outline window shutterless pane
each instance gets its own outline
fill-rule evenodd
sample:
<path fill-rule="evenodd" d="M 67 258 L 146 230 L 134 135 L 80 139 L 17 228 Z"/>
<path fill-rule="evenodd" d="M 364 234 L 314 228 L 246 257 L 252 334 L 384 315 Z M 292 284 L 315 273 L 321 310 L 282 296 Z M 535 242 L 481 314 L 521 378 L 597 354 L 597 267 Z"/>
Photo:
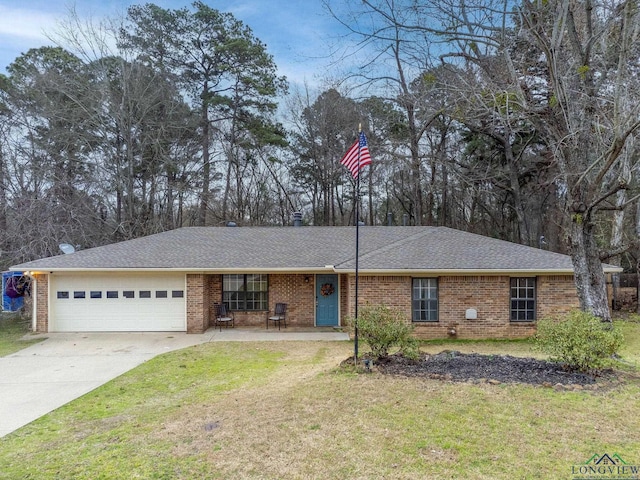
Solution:
<path fill-rule="evenodd" d="M 151 291 L 146 291 L 147 290 L 143 291 L 139 291 L 139 298 L 151 298 Z"/>
<path fill-rule="evenodd" d="M 510 317 L 512 321 L 531 321 L 535 320 L 535 312 L 536 308 L 535 301 L 535 278 L 531 277 L 525 277 L 523 278 L 514 278 L 510 279 L 511 288 L 510 290 L 511 294 L 510 309 L 511 310 Z"/>
<path fill-rule="evenodd" d="M 262 274 L 249 274 L 245 275 L 237 274 L 232 274 L 228 275 L 223 275 L 223 302 L 227 304 L 230 310 L 268 310 L 268 275 Z"/>
<path fill-rule="evenodd" d="M 172 293 L 172 298 L 183 298 L 184 296 L 184 292 L 181 290 L 173 290 Z"/>
<path fill-rule="evenodd" d="M 123 297 L 126 298 L 135 298 L 135 292 L 133 291 L 123 291 Z"/>
<path fill-rule="evenodd" d="M 69 292 L 67 291 L 58 291 L 57 294 L 57 298 L 60 299 L 69 299 Z"/>
<path fill-rule="evenodd" d="M 86 294 L 85 291 L 74 291 L 74 295 L 73 298 L 76 299 L 82 299 L 86 298 Z"/>
<path fill-rule="evenodd" d="M 413 321 L 438 321 L 438 299 L 437 278 L 413 278 L 412 295 L 412 317 Z"/>
<path fill-rule="evenodd" d="M 107 291 L 106 294 L 106 298 L 110 299 L 114 298 L 118 298 L 118 291 Z"/>
<path fill-rule="evenodd" d="M 90 294 L 90 298 L 95 299 L 103 298 L 102 297 L 102 291 L 91 291 Z"/>
<path fill-rule="evenodd" d="M 244 290 L 244 275 L 238 274 L 232 274 L 228 275 L 223 275 L 223 291 L 239 291 Z"/>
<path fill-rule="evenodd" d="M 167 298 L 167 291 L 156 291 L 155 293 L 155 297 L 158 298 Z"/>
<path fill-rule="evenodd" d="M 257 274 L 247 275 L 247 283 L 246 288 L 247 292 L 262 292 L 267 290 L 267 275 Z"/>

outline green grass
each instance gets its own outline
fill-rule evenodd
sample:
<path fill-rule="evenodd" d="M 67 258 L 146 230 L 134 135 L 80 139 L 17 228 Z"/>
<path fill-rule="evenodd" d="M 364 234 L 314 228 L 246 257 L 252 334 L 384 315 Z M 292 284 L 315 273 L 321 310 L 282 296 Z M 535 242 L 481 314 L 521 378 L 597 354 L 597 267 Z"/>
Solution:
<path fill-rule="evenodd" d="M 621 329 L 625 339 L 624 344 L 619 353 L 624 361 L 624 364 L 632 366 L 632 370 L 640 370 L 640 322 L 622 321 L 615 322 Z"/>
<path fill-rule="evenodd" d="M 626 375 L 626 384 L 597 391 L 559 391 L 531 386 L 452 383 L 435 380 L 384 376 L 377 373 L 356 375 L 337 366 L 353 353 L 351 342 L 268 342 L 260 343 L 212 343 L 162 355 L 0 440 L 0 479 L 190 479 L 194 478 L 329 479 L 363 478 L 425 479 L 463 478 L 476 479 L 569 479 L 572 466 L 586 462 L 595 453 L 618 453 L 628 464 L 640 465 L 640 385 L 633 375 Z M 454 342 L 427 343 L 424 348 L 531 355 L 529 342 Z M 640 363 L 640 323 L 624 323 L 626 341 L 622 356 L 631 371 Z"/>
<path fill-rule="evenodd" d="M 23 337 L 29 333 L 30 319 L 17 313 L 12 314 L 4 313 L 0 313 L 0 357 L 5 356 L 20 350 L 43 340 L 41 339 L 22 340 Z"/>

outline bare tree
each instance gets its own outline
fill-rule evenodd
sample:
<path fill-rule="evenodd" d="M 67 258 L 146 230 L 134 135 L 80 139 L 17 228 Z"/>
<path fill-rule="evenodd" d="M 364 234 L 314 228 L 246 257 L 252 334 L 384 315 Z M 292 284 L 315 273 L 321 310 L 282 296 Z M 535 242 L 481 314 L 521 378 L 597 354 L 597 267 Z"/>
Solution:
<path fill-rule="evenodd" d="M 354 56 L 358 68 L 349 72 L 348 79 L 356 84 L 359 91 L 375 95 L 395 104 L 396 108 L 404 114 L 405 130 L 402 145 L 406 148 L 405 155 L 408 171 L 401 175 L 408 177 L 409 196 L 403 195 L 409 203 L 406 208 L 415 224 L 420 225 L 433 222 L 430 206 L 426 206 L 424 192 L 430 190 L 425 171 L 425 151 L 429 143 L 425 138 L 429 129 L 440 119 L 446 95 L 439 95 L 436 90 L 441 84 L 430 81 L 434 56 L 431 52 L 432 40 L 427 30 L 403 28 L 412 16 L 412 12 L 404 8 L 397 8 L 397 3 L 385 0 L 366 0 L 356 3 L 350 3 L 347 11 L 339 14 L 333 6 L 338 2 L 326 0 L 325 5 L 335 18 L 355 37 L 357 42 L 356 51 L 341 59 L 352 62 Z"/>
<path fill-rule="evenodd" d="M 557 172 L 558 191 L 565 203 L 564 220 L 567 241 L 574 266 L 576 284 L 582 308 L 591 311 L 605 320 L 610 320 L 605 283 L 601 259 L 610 255 L 600 249 L 595 229 L 599 216 L 606 212 L 616 193 L 628 186 L 611 173 L 626 145 L 640 126 L 640 102 L 627 98 L 638 93 L 639 12 L 634 1 L 608 3 L 604 2 L 560 0 L 522 2 L 515 10 L 509 2 L 498 0 L 482 0 L 470 3 L 447 1 L 432 2 L 364 0 L 371 11 L 384 13 L 384 19 L 393 26 L 390 36 L 416 37 L 416 32 L 435 35 L 444 42 L 440 46 L 440 57 L 443 62 L 474 69 L 497 87 L 507 87 L 505 93 L 521 116 L 534 127 L 551 153 Z M 499 76 L 493 74 L 490 67 L 497 60 L 503 64 Z M 427 52 L 433 46 L 426 42 L 423 47 Z"/>
<path fill-rule="evenodd" d="M 357 102 L 344 96 L 335 89 L 329 89 L 319 95 L 314 102 L 308 104 L 309 97 L 298 97 L 298 129 L 292 132 L 292 147 L 295 153 L 296 159 L 292 174 L 294 181 L 302 190 L 311 206 L 312 221 L 314 225 L 344 225 L 349 223 L 353 209 L 344 204 L 352 189 L 344 189 L 345 185 L 349 185 L 348 173 L 339 161 L 356 137 L 358 124 L 363 118 Z"/>

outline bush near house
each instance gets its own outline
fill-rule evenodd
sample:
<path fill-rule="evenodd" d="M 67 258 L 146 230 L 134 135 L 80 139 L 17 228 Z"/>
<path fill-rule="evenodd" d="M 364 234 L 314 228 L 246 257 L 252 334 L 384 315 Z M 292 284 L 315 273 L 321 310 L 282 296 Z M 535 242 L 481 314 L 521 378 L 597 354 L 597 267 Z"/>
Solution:
<path fill-rule="evenodd" d="M 357 318 L 358 334 L 360 339 L 368 345 L 374 358 L 380 360 L 388 357 L 391 348 L 397 347 L 404 356 L 416 360 L 418 356 L 418 341 L 412 336 L 413 326 L 406 321 L 404 313 L 397 309 L 390 308 L 382 304 L 377 305 L 368 305 L 362 308 Z M 347 324 L 355 330 L 355 318 L 347 317 Z"/>
<path fill-rule="evenodd" d="M 539 320 L 537 327 L 537 332 L 534 338 L 536 349 L 550 355 L 550 360 L 565 363 L 569 368 L 586 372 L 605 367 L 611 363 L 612 356 L 618 352 L 623 342 L 623 336 L 621 330 L 613 324 L 601 321 L 601 319 L 590 313 L 577 310 L 558 318 L 550 317 Z"/>

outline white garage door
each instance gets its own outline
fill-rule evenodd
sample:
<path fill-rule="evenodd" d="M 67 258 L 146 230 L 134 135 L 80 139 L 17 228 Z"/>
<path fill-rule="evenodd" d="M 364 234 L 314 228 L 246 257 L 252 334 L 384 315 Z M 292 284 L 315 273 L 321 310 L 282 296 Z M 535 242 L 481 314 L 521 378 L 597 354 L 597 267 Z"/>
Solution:
<path fill-rule="evenodd" d="M 79 331 L 83 332 L 120 331 L 186 331 L 186 308 L 185 275 L 127 274 L 108 274 L 98 275 L 53 273 L 50 277 L 50 306 L 49 329 L 53 332 Z"/>

